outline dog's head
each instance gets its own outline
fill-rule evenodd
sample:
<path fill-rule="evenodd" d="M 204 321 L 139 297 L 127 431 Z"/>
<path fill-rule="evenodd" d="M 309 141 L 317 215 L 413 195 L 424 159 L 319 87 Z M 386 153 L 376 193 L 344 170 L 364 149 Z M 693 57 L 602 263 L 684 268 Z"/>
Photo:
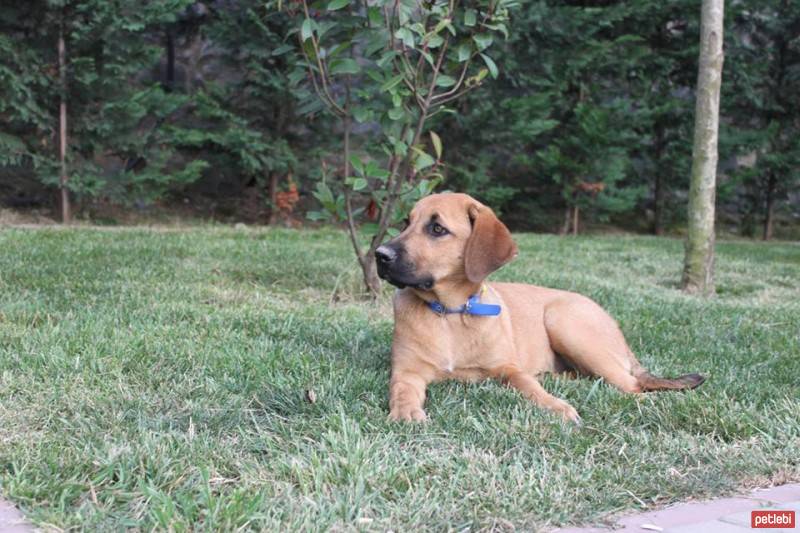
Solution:
<path fill-rule="evenodd" d="M 517 253 L 517 248 L 508 229 L 495 215 L 492 210 L 466 194 L 444 193 L 429 196 L 419 201 L 409 215 L 407 227 L 395 238 L 379 247 L 375 253 L 379 277 L 400 288 L 409 287 L 430 291 L 437 283 L 446 282 L 455 283 L 464 282 L 479 283 L 487 276 L 512 259 Z"/>

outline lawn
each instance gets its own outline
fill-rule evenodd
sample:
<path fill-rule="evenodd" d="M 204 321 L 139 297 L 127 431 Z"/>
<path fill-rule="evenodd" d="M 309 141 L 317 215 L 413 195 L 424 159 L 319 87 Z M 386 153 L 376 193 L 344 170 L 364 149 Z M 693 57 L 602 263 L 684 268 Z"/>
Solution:
<path fill-rule="evenodd" d="M 251 230 L 208 226 L 181 230 L 7 229 L 0 231 L 0 493 L 15 502 L 37 524 L 67 529 L 245 529 L 290 530 L 539 529 L 603 519 L 611 513 L 800 479 L 800 245 L 719 242 L 717 262 L 718 297 L 705 301 L 676 291 L 683 246 L 678 240 L 623 236 L 565 238 L 517 234 L 521 256 L 493 277 L 575 290 L 593 297 L 619 320 L 633 349 L 653 372 L 669 375 L 694 371 L 710 376 L 696 392 L 626 396 L 596 380 L 547 377 L 544 386 L 577 407 L 585 424 L 572 428 L 494 383 L 471 385 L 444 383 L 430 388 L 427 425 L 404 425 L 387 421 L 388 356 L 392 329 L 389 288 L 376 304 L 355 298 L 360 283 L 346 238 L 338 231 Z"/>

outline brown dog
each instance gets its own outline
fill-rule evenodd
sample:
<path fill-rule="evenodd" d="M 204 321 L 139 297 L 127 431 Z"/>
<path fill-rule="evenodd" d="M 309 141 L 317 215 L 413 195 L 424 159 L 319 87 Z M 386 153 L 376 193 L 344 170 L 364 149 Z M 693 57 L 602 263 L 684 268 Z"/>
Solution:
<path fill-rule="evenodd" d="M 410 214 L 407 228 L 398 236 L 376 250 L 379 276 L 399 288 L 394 298 L 395 323 L 390 390 L 390 417 L 396 420 L 425 420 L 424 403 L 427 385 L 434 381 L 448 379 L 473 380 L 496 378 L 519 390 L 526 398 L 575 422 L 580 420 L 576 410 L 566 402 L 549 394 L 536 379 L 540 373 L 571 370 L 600 377 L 625 392 L 634 393 L 667 389 L 691 389 L 701 384 L 705 379 L 696 373 L 669 380 L 652 376 L 639 363 L 627 344 L 617 324 L 598 304 L 579 294 L 525 284 L 503 283 L 483 283 L 486 276 L 517 256 L 517 247 L 508 230 L 487 207 L 465 194 L 446 193 L 429 196 L 417 203 Z"/>

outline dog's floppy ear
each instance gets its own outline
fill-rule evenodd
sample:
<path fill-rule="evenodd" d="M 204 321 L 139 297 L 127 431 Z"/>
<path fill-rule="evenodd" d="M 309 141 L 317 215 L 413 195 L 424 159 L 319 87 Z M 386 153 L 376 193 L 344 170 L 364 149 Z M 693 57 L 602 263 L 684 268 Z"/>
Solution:
<path fill-rule="evenodd" d="M 485 279 L 488 275 L 508 262 L 517 255 L 518 249 L 508 229 L 495 215 L 490 208 L 479 204 L 474 204 L 469 207 L 469 216 L 472 223 L 472 233 L 467 243 L 464 258 L 466 275 L 469 280 L 476 283 Z"/>

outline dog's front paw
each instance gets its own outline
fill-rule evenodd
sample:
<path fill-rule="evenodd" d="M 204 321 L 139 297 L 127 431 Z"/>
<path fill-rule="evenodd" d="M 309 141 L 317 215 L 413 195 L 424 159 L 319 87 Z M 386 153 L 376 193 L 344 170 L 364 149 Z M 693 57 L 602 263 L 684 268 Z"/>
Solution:
<path fill-rule="evenodd" d="M 553 405 L 549 406 L 551 410 L 559 414 L 564 420 L 572 422 L 577 425 L 581 425 L 581 419 L 575 408 L 565 401 L 561 400 L 556 400 Z"/>
<path fill-rule="evenodd" d="M 427 420 L 427 416 L 424 410 L 420 408 L 402 406 L 404 407 L 395 408 L 391 410 L 389 416 L 393 421 L 424 422 Z"/>

